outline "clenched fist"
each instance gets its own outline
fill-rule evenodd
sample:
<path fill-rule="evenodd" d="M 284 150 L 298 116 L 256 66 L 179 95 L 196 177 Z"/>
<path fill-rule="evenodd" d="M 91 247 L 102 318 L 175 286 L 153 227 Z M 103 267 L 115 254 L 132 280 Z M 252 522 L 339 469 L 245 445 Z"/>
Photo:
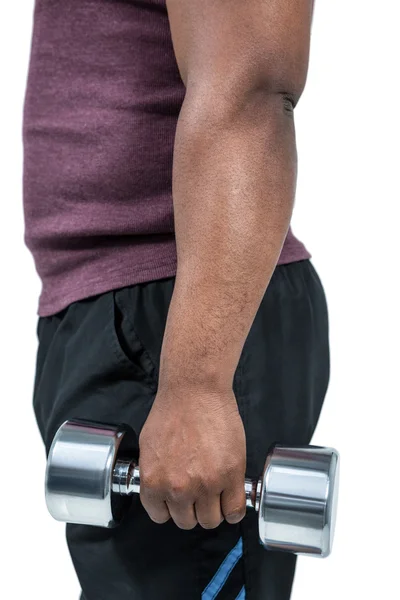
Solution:
<path fill-rule="evenodd" d="M 238 523 L 245 516 L 245 498 L 244 483 L 246 460 L 244 425 L 239 414 L 236 400 L 232 391 L 214 393 L 200 389 L 159 391 L 139 439 L 140 448 L 141 502 L 153 521 L 163 523 L 172 518 L 178 527 L 191 530 L 198 523 L 206 529 L 217 527 L 224 518 L 230 523 Z"/>

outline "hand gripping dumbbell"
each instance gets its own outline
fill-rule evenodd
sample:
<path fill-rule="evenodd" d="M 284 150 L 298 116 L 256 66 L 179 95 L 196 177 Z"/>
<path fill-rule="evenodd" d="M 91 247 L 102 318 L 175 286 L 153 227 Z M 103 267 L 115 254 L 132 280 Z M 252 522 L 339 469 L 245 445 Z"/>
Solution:
<path fill-rule="evenodd" d="M 48 457 L 46 473 L 46 501 L 49 512 L 55 519 L 70 523 L 90 525 L 110 528 L 118 525 L 129 506 L 129 498 L 140 490 L 140 477 L 137 459 L 138 451 L 137 437 L 130 427 L 123 425 L 110 425 L 80 420 L 65 421 L 56 433 Z M 290 447 L 275 444 L 269 452 L 262 477 L 258 481 L 245 480 L 246 506 L 259 512 L 259 540 L 266 549 L 288 551 L 298 554 L 325 557 L 330 554 L 333 541 L 339 481 L 339 455 L 334 449 L 314 446 Z"/>

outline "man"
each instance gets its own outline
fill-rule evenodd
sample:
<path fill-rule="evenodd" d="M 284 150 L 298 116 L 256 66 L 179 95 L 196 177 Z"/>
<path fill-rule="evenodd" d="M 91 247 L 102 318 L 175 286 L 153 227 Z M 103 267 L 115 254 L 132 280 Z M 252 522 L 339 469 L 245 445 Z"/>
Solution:
<path fill-rule="evenodd" d="M 328 384 L 329 368 L 327 311 L 323 289 L 305 248 L 289 229 L 295 192 L 296 154 L 293 112 L 306 82 L 313 0 L 89 0 L 37 1 L 24 116 L 24 187 L 26 238 L 43 285 L 39 308 L 39 343 L 34 398 L 35 413 L 47 452 L 57 428 L 67 418 L 86 418 L 102 422 L 129 423 L 140 435 L 141 493 L 120 528 L 112 530 L 68 524 L 66 537 L 85 600 L 289 599 L 295 567 L 295 555 L 265 551 L 258 541 L 257 514 L 245 508 L 244 477 L 259 477 L 271 443 L 307 444 L 314 432 Z"/>

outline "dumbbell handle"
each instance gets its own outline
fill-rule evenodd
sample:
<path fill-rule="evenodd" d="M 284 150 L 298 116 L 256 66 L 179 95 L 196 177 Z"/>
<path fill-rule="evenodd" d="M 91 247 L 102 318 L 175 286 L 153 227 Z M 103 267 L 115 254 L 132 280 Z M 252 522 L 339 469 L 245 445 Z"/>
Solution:
<path fill-rule="evenodd" d="M 112 477 L 112 491 L 123 496 L 129 496 L 135 493 L 140 493 L 140 473 L 139 468 L 136 462 L 122 459 L 118 459 L 115 464 Z M 260 503 L 262 479 L 255 481 L 246 478 L 245 482 L 246 506 L 254 509 L 258 511 Z"/>

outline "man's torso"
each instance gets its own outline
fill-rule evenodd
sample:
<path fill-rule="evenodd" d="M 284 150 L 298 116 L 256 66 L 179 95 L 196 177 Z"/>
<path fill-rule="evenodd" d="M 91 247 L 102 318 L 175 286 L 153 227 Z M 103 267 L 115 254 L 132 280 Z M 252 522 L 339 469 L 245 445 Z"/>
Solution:
<path fill-rule="evenodd" d="M 33 255 L 43 286 L 39 309 L 41 315 L 53 314 L 74 301 L 126 285 L 175 275 L 176 265 L 172 194 L 172 167 L 175 130 L 185 91 L 178 69 L 173 49 L 165 0 L 110 1 L 106 0 L 37 0 L 24 115 L 24 201 L 27 244 Z M 310 257 L 302 244 L 289 232 L 279 263 L 286 263 Z"/>

